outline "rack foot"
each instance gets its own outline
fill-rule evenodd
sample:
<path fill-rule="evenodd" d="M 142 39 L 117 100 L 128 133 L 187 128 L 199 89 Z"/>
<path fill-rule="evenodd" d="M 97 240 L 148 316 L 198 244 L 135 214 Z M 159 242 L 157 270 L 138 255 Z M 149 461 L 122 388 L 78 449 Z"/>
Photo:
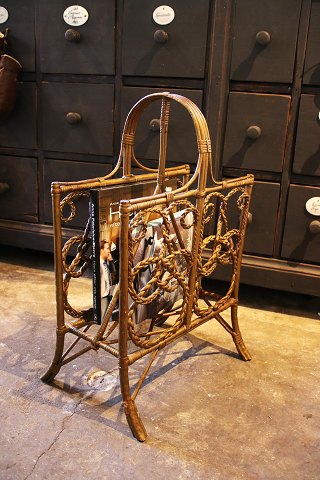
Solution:
<path fill-rule="evenodd" d="M 231 309 L 231 318 L 234 332 L 232 336 L 235 345 L 239 354 L 242 358 L 242 359 L 246 361 L 250 361 L 252 357 L 247 348 L 244 342 L 239 328 L 238 317 L 238 307 L 236 306 L 232 306 Z"/>
<path fill-rule="evenodd" d="M 145 428 L 136 408 L 135 403 L 132 399 L 130 399 L 123 402 L 124 409 L 126 416 L 128 424 L 135 438 L 137 438 L 140 442 L 144 442 L 147 437 L 147 433 Z"/>
<path fill-rule="evenodd" d="M 57 365 L 53 364 L 54 365 L 51 365 L 45 374 L 41 377 L 41 381 L 46 382 L 44 383 L 49 383 L 53 380 L 60 370 L 61 367 Z"/>
<path fill-rule="evenodd" d="M 54 357 L 50 366 L 47 371 L 43 376 L 42 374 L 41 380 L 46 383 L 49 383 L 53 380 L 60 370 L 61 366 L 61 362 L 63 354 L 64 344 L 65 335 L 57 334 L 56 341 L 56 347 Z"/>

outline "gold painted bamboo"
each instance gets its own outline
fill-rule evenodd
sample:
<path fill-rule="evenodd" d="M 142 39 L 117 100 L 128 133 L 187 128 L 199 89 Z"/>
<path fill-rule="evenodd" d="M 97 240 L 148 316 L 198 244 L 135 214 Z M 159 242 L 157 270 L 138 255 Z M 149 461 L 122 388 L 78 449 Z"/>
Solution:
<path fill-rule="evenodd" d="M 129 224 L 129 210 L 127 201 L 122 201 L 120 204 L 120 251 L 121 258 L 120 273 L 120 287 L 119 310 L 119 370 L 121 390 L 124 408 L 128 423 L 135 437 L 140 441 L 145 441 L 147 434 L 145 428 L 140 418 L 134 402 L 131 396 L 130 389 L 128 367 L 129 366 L 128 359 L 128 278 L 127 274 L 128 270 L 128 246 Z"/>
<path fill-rule="evenodd" d="M 253 182 L 253 175 L 247 175 L 239 178 L 217 181 L 212 177 L 211 143 L 206 121 L 200 109 L 189 99 L 168 92 L 150 94 L 142 99 L 129 111 L 124 127 L 118 160 L 114 169 L 107 175 L 77 182 L 53 182 L 52 187 L 52 199 L 54 219 L 57 320 L 56 348 L 52 363 L 42 380 L 51 381 L 63 365 L 92 349 L 101 349 L 118 358 L 121 389 L 125 411 L 129 426 L 137 439 L 144 442 L 147 434 L 136 408 L 134 400 L 158 351 L 205 322 L 215 319 L 232 337 L 238 352 L 245 361 L 251 358 L 241 336 L 238 320 L 238 303 L 240 272 L 246 226 Z M 82 258 L 88 268 L 89 260 L 81 250 L 88 247 L 88 229 L 79 237 L 73 237 L 62 246 L 62 209 L 67 203 L 75 211 L 74 198 L 88 196 L 89 189 L 129 184 L 156 179 L 155 195 L 120 202 L 120 280 L 101 326 L 94 336 L 86 333 L 92 323 L 70 306 L 68 300 L 68 290 L 70 279 L 80 277 L 85 269 L 75 272 Z M 182 283 L 184 295 L 181 306 L 172 308 L 170 312 L 160 311 L 151 322 L 151 331 L 138 334 L 131 318 L 128 297 L 132 279 L 130 275 L 132 267 L 129 263 L 129 216 L 141 212 L 146 225 L 153 209 L 165 211 L 175 231 L 178 243 L 176 247 L 168 246 L 169 255 L 173 260 L 173 266 L 163 262 L 171 276 L 181 283 L 181 277 L 173 270 L 177 268 L 174 255 L 181 250 L 189 263 L 187 280 Z M 170 105 L 172 101 L 177 102 L 187 110 L 193 122 L 198 146 L 198 158 L 194 173 L 190 175 L 190 165 L 184 165 L 167 168 L 166 163 Z M 216 243 L 209 252 L 209 260 L 203 264 L 203 245 L 207 245 L 204 235 L 205 213 L 212 206 L 206 204 L 208 196 L 224 198 L 223 191 L 241 190 L 243 203 L 239 229 L 227 231 L 225 215 L 227 206 L 223 205 L 218 221 L 216 234 L 212 237 Z M 154 169 L 144 165 L 136 158 L 134 150 L 136 128 L 143 112 L 152 102 L 161 100 L 161 106 L 158 168 Z M 232 260 L 232 275 L 229 289 L 223 297 L 206 292 L 201 286 L 201 278 L 217 266 L 212 262 L 225 261 L 222 245 L 229 249 Z M 192 251 L 187 252 L 176 220 L 170 206 L 179 202 L 195 205 L 196 221 L 192 243 Z M 149 353 L 151 357 L 139 380 L 132 396 L 130 388 L 129 366 Z M 118 323 L 116 322 L 106 331 L 112 313 L 119 297 L 119 321 L 118 349 L 112 346 L 118 340 L 105 341 Z M 165 179 L 183 175 L 184 183 L 171 193 L 164 192 Z M 68 266 L 65 258 L 72 244 L 80 241 L 76 260 Z M 71 352 L 80 339 L 90 344 L 72 356 Z M 65 335 L 76 335 L 76 340 L 63 352 Z M 223 319 L 221 312 L 231 309 L 231 324 Z M 65 312 L 79 319 L 65 324 Z M 137 350 L 128 354 L 129 339 L 135 344 Z M 157 321 L 161 327 L 171 315 L 174 324 L 158 328 Z M 137 175 L 132 174 L 133 164 L 145 173 Z M 208 172 L 213 185 L 207 188 Z M 122 179 L 115 176 L 122 166 Z M 162 283 L 160 274 L 152 280 Z M 203 307 L 198 303 L 202 298 L 207 306 Z M 234 250 L 232 234 L 237 236 Z M 133 253 L 137 250 L 139 244 L 134 244 Z M 67 197 L 60 201 L 61 193 Z M 75 212 L 66 220 L 71 221 Z"/>

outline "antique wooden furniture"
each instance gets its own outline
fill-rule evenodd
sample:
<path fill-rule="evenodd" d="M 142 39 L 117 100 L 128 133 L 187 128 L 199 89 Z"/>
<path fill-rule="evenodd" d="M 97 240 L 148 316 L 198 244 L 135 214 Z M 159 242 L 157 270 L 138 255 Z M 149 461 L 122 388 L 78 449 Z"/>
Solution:
<path fill-rule="evenodd" d="M 170 23 L 162 26 L 153 19 L 154 11 L 162 4 L 152 0 L 83 0 L 80 4 L 88 13 L 87 23 L 69 25 L 62 16 L 71 4 L 66 0 L 3 0 L 0 6 L 8 10 L 8 17 L 0 16 L 0 31 L 10 28 L 10 53 L 23 64 L 16 107 L 8 119 L 0 124 L 0 240 L 4 244 L 49 251 L 53 249 L 53 230 L 49 184 L 54 180 L 71 181 L 103 176 L 114 168 L 120 146 L 122 129 L 127 113 L 137 100 L 148 94 L 166 90 L 189 97 L 204 113 L 212 139 L 214 177 L 218 179 L 236 177 L 251 173 L 255 176 L 251 224 L 247 232 L 243 258 L 242 283 L 316 295 L 320 292 L 319 255 L 320 247 L 319 216 L 306 211 L 306 201 L 319 197 L 319 131 L 320 84 L 319 79 L 319 0 L 270 0 L 266 2 L 251 0 L 171 0 L 168 4 L 176 14 Z M 190 140 L 192 133 L 185 112 L 177 110 L 169 136 L 174 132 L 167 152 L 168 166 L 178 165 L 182 157 L 194 171 L 196 154 Z M 158 121 L 156 107 L 152 107 L 136 137 L 136 155 L 154 166 L 157 159 Z M 71 231 L 64 230 L 71 237 L 74 229 L 84 226 L 86 205 L 83 200 L 83 213 Z"/>
<path fill-rule="evenodd" d="M 246 361 L 251 358 L 242 340 L 237 317 L 239 279 L 244 237 L 253 182 L 253 175 L 217 182 L 211 177 L 208 183 L 207 176 L 211 171 L 211 143 L 208 128 L 203 115 L 196 105 L 185 97 L 168 93 L 148 95 L 140 100 L 129 113 L 124 129 L 119 160 L 116 167 L 110 174 L 103 177 L 74 183 L 57 182 L 52 184 L 53 210 L 54 214 L 57 320 L 57 332 L 56 351 L 51 366 L 42 379 L 48 383 L 54 378 L 62 366 L 91 349 L 102 349 L 119 359 L 121 389 L 126 416 L 133 433 L 141 441 L 145 440 L 146 432 L 135 405 L 135 398 L 158 352 L 168 344 L 203 323 L 213 319 L 217 320 L 232 337 L 240 356 Z M 91 264 L 92 228 L 89 220 L 82 235 L 76 235 L 64 243 L 62 237 L 62 222 L 72 223 L 76 216 L 76 198 L 88 197 L 89 189 L 130 183 L 153 178 L 158 179 L 154 196 L 120 201 L 120 280 L 101 325 L 97 325 L 69 303 L 68 294 L 70 281 L 76 281 Z M 175 102 L 184 107 L 192 118 L 196 134 L 195 138 L 199 153 L 195 172 L 188 179 L 189 165 L 165 169 L 170 104 Z M 134 148 L 137 125 L 143 111 L 150 105 L 161 98 L 159 166 L 156 170 L 143 165 L 136 158 Z M 159 251 L 134 263 L 134 255 L 145 236 L 150 216 L 161 219 L 162 242 Z M 143 328 L 135 322 L 137 308 L 178 290 L 181 296 L 168 308 L 158 308 Z M 202 280 L 212 275 L 219 266 L 230 270 L 229 286 L 224 295 L 220 296 L 205 289 Z M 133 363 L 147 355 L 151 356 L 133 392 L 130 387 L 129 368 Z M 164 178 L 182 174 L 187 177 L 180 187 L 170 192 L 164 192 Z M 140 269 L 152 266 L 152 275 L 142 289 L 137 288 L 135 281 Z M 225 309 L 231 309 L 231 325 L 220 315 Z M 110 322 L 114 310 L 119 301 L 119 320 Z M 74 354 L 74 348 L 81 339 L 87 345 Z M 65 337 L 77 337 L 64 351 Z M 77 250 L 72 262 L 67 259 L 76 244 Z M 132 164 L 144 172 L 139 175 L 133 174 Z M 191 233 L 186 243 L 184 232 L 191 229 Z M 65 218 L 65 209 L 71 207 L 69 218 Z M 115 340 L 111 335 L 118 326 L 118 335 Z M 183 211 L 180 220 L 176 219 L 176 211 Z M 129 339 L 134 345 L 134 350 L 128 350 Z M 115 175 L 122 167 L 122 178 Z M 209 225 L 208 234 L 204 232 Z"/>

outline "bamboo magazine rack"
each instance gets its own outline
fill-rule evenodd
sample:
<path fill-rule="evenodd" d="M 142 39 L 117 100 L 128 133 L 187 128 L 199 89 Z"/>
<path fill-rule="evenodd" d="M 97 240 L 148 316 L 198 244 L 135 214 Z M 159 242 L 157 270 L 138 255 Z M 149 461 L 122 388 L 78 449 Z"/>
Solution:
<path fill-rule="evenodd" d="M 253 181 L 252 175 L 216 182 L 212 175 L 210 138 L 205 118 L 197 106 L 185 97 L 165 92 L 148 95 L 141 99 L 128 114 L 124 128 L 119 159 L 115 169 L 105 177 L 75 182 L 53 182 L 52 189 L 54 224 L 57 318 L 56 347 L 52 364 L 41 379 L 46 382 L 52 381 L 62 366 L 91 350 L 103 350 L 118 359 L 121 390 L 126 417 L 133 434 L 139 441 L 144 441 L 147 434 L 135 404 L 136 397 L 158 352 L 167 345 L 205 322 L 214 319 L 231 335 L 238 352 L 244 361 L 251 358 L 240 333 L 237 315 L 240 268 Z M 64 244 L 62 223 L 71 224 L 76 215 L 76 200 L 81 197 L 90 198 L 91 191 L 132 185 L 152 181 L 156 189 L 146 197 L 119 199 L 119 276 L 106 310 L 98 322 L 85 312 L 76 308 L 69 303 L 68 293 L 70 281 L 76 281 L 95 262 L 93 221 L 89 219 L 82 234 L 71 237 Z M 192 176 L 188 165 L 166 168 L 166 152 L 170 105 L 172 101 L 181 104 L 190 115 L 194 126 L 198 149 L 198 162 Z M 136 128 L 142 113 L 149 104 L 161 100 L 159 164 L 157 170 L 144 166 L 135 158 L 134 145 Z M 226 268 L 231 272 L 226 293 L 222 295 L 206 290 L 203 280 L 213 276 L 217 267 Z M 150 358 L 134 388 L 130 384 L 130 365 L 148 354 Z M 158 237 L 148 255 L 139 253 L 142 244 L 151 235 Z M 228 214 L 231 207 L 236 213 L 237 221 L 232 223 Z M 221 313 L 228 309 L 231 313 L 231 320 L 226 322 Z M 167 181 L 175 182 L 173 178 L 178 178 L 175 188 L 167 189 Z M 136 175 L 132 172 L 132 164 L 144 173 Z M 72 210 L 67 219 L 64 214 L 66 205 Z M 141 284 L 142 271 L 149 273 Z M 74 339 L 65 347 L 66 337 Z M 143 322 L 139 320 L 144 311 Z"/>

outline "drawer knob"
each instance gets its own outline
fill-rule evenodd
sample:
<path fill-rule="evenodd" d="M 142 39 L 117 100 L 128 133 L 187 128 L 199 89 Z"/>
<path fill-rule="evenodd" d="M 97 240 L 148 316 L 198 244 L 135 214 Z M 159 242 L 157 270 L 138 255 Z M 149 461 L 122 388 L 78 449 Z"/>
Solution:
<path fill-rule="evenodd" d="M 66 114 L 66 121 L 70 124 L 79 124 L 82 120 L 82 118 L 80 114 L 76 112 L 70 112 Z"/>
<path fill-rule="evenodd" d="M 70 42 L 79 42 L 81 38 L 80 32 L 76 30 L 72 29 L 67 29 L 65 33 L 65 39 Z"/>
<path fill-rule="evenodd" d="M 320 221 L 318 220 L 313 220 L 309 225 L 309 229 L 310 233 L 315 234 L 319 234 L 320 232 Z"/>
<path fill-rule="evenodd" d="M 156 132 L 160 131 L 160 119 L 152 119 L 149 124 L 149 129 L 152 131 Z"/>
<path fill-rule="evenodd" d="M 256 35 L 256 41 L 259 45 L 264 46 L 268 45 L 271 41 L 271 37 L 268 31 L 259 31 Z"/>
<path fill-rule="evenodd" d="M 155 42 L 162 44 L 167 43 L 168 41 L 168 34 L 166 31 L 162 30 L 158 29 L 160 30 L 156 30 L 154 34 L 154 38 Z"/>
<path fill-rule="evenodd" d="M 253 125 L 248 127 L 246 133 L 247 137 L 253 140 L 254 140 L 260 137 L 262 132 L 261 128 L 260 127 L 256 125 Z"/>
<path fill-rule="evenodd" d="M 248 212 L 247 223 L 249 225 L 251 225 L 253 222 L 253 216 L 251 212 Z"/>
<path fill-rule="evenodd" d="M 10 189 L 8 188 L 10 188 L 8 183 L 4 182 L 0 182 L 0 193 L 4 193 Z"/>

